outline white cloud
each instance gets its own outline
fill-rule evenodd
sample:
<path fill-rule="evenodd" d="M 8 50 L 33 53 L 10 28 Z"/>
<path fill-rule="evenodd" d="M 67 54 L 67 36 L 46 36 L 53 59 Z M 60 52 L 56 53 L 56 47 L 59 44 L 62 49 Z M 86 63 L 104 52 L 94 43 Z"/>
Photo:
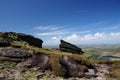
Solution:
<path fill-rule="evenodd" d="M 120 42 L 120 32 L 114 32 L 106 33 L 102 32 L 98 32 L 94 34 L 87 34 L 82 36 L 75 34 L 70 35 L 70 36 L 63 37 L 55 36 L 57 37 L 52 37 L 52 39 L 46 41 L 45 43 L 53 45 L 53 44 L 57 44 L 58 45 L 60 41 L 60 39 L 62 39 L 66 41 L 70 42 L 74 44 L 103 44 L 116 43 L 120 43 L 119 40 Z"/>
<path fill-rule="evenodd" d="M 72 40 L 70 39 L 74 40 L 77 40 L 81 37 L 77 36 L 79 35 L 73 34 L 72 35 L 67 37 L 67 40 Z"/>
<path fill-rule="evenodd" d="M 82 40 L 90 40 L 97 39 L 104 38 L 106 34 L 104 33 L 100 33 L 98 32 L 94 34 L 87 34 L 83 36 L 77 35 L 78 34 L 73 34 L 67 37 L 66 40 L 77 40 L 75 41 L 79 40 L 77 41 Z"/>
<path fill-rule="evenodd" d="M 53 40 L 57 40 L 57 37 L 52 37 Z"/>
<path fill-rule="evenodd" d="M 56 31 L 48 32 L 42 33 L 38 33 L 37 36 L 49 36 L 60 35 L 70 33 L 68 32 L 63 30 L 60 30 Z"/>
<path fill-rule="evenodd" d="M 110 37 L 120 38 L 120 32 L 117 33 L 116 31 L 116 33 L 112 32 L 109 34 L 109 38 Z"/>
<path fill-rule="evenodd" d="M 53 25 L 50 26 L 39 26 L 34 28 L 34 29 L 39 30 L 57 30 L 61 28 Z"/>
<path fill-rule="evenodd" d="M 77 43 L 79 42 L 82 43 L 80 42 L 85 43 L 89 43 L 87 42 L 91 43 L 95 43 L 93 44 L 98 43 L 112 43 L 113 42 L 120 43 L 120 42 L 117 41 L 120 40 L 120 32 L 114 32 L 108 33 L 100 32 L 102 33 L 98 32 L 94 34 L 87 34 L 83 36 L 78 35 L 74 34 L 70 36 L 69 36 L 65 39 L 71 42 Z M 74 41 L 78 41 L 78 42 L 74 42 Z M 104 42 L 105 41 L 107 42 Z"/>

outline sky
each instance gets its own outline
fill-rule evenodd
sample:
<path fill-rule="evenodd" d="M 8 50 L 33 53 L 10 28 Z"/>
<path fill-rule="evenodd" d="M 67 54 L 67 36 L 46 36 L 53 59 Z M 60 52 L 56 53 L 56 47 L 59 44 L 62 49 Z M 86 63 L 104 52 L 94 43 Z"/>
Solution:
<path fill-rule="evenodd" d="M 74 44 L 120 44 L 120 0 L 0 0 L 0 31 L 5 32 L 13 32 L 24 33 L 32 35 L 43 40 L 44 41 L 43 45 L 58 45 L 60 41 L 60 39 L 70 42 Z"/>

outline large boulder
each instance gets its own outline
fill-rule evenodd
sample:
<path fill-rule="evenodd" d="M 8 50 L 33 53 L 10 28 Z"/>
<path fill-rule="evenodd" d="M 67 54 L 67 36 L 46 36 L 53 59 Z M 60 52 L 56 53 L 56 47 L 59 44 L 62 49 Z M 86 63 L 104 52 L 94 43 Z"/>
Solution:
<path fill-rule="evenodd" d="M 31 65 L 34 66 L 38 67 L 43 70 L 50 68 L 49 61 L 49 55 L 43 53 L 38 52 L 34 53 L 34 54 L 31 59 L 32 61 Z"/>
<path fill-rule="evenodd" d="M 84 53 L 81 48 L 78 47 L 74 45 L 63 40 L 61 40 L 60 43 L 59 47 L 61 51 L 69 52 L 77 54 L 83 54 Z"/>
<path fill-rule="evenodd" d="M 60 58 L 60 62 L 63 67 L 65 67 L 66 71 L 67 69 L 66 73 L 66 77 L 83 77 L 85 72 L 89 71 L 88 70 L 87 67 L 79 64 L 72 58 L 67 56 L 63 56 L 61 57 Z"/>
<path fill-rule="evenodd" d="M 17 65 L 21 67 L 22 67 L 22 66 L 27 68 L 31 68 L 35 67 L 35 68 L 40 70 L 43 71 L 50 69 L 51 71 L 51 67 L 49 63 L 49 55 L 41 53 L 42 52 L 37 52 L 33 53 L 32 57 L 29 58 L 22 62 Z"/>
<path fill-rule="evenodd" d="M 42 43 L 44 42 L 40 39 L 33 37 L 33 36 L 21 33 L 18 33 L 18 37 L 22 40 L 27 42 L 27 44 L 28 42 L 30 46 L 31 45 L 42 48 Z"/>
<path fill-rule="evenodd" d="M 14 41 L 24 41 L 28 43 L 30 45 L 31 45 L 42 48 L 42 43 L 44 42 L 40 39 L 34 37 L 30 35 L 21 33 L 9 32 L 0 32 L 0 47 L 3 47 L 5 45 L 6 46 L 11 45 L 8 43 L 12 43 Z"/>

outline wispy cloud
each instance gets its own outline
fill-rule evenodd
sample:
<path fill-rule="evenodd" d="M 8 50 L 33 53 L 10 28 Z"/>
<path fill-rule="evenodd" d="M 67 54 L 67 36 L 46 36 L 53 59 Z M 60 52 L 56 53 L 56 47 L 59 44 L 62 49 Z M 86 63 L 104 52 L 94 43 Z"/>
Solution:
<path fill-rule="evenodd" d="M 38 26 L 33 29 L 40 30 L 57 30 L 61 28 L 62 27 L 58 27 L 54 25 L 49 25 L 51 26 Z"/>
<path fill-rule="evenodd" d="M 70 33 L 63 30 L 58 30 L 56 31 L 49 32 L 41 33 L 36 34 L 39 36 L 47 36 L 60 35 Z"/>
<path fill-rule="evenodd" d="M 60 35 L 64 35 L 69 33 L 70 34 L 74 33 L 79 34 L 83 34 L 92 32 L 90 30 L 82 31 L 76 32 L 78 31 L 71 31 L 75 28 L 68 28 L 56 27 L 50 26 L 46 26 L 42 28 L 42 26 L 38 27 L 36 27 L 34 28 L 38 30 L 41 31 L 37 33 L 37 36 L 49 36 Z M 44 32 L 43 33 L 43 31 L 44 31 Z"/>
<path fill-rule="evenodd" d="M 104 23 L 105 22 L 98 22 L 91 24 L 91 26 L 98 26 Z"/>
<path fill-rule="evenodd" d="M 118 25 L 109 26 L 111 27 L 101 28 L 104 30 L 115 30 L 120 28 L 120 24 L 116 24 Z"/>
<path fill-rule="evenodd" d="M 100 21 L 98 22 L 96 22 L 91 24 L 80 26 L 83 27 L 96 27 L 101 25 L 105 22 Z"/>
<path fill-rule="evenodd" d="M 36 35 L 40 37 L 41 36 L 50 36 L 61 35 L 69 33 L 70 32 L 62 27 L 57 26 L 53 25 L 55 26 L 51 26 L 47 25 L 49 26 L 39 26 L 34 28 L 34 29 L 39 31 Z"/>
<path fill-rule="evenodd" d="M 87 30 L 85 31 L 73 32 L 77 34 L 83 34 L 92 32 L 89 30 Z"/>

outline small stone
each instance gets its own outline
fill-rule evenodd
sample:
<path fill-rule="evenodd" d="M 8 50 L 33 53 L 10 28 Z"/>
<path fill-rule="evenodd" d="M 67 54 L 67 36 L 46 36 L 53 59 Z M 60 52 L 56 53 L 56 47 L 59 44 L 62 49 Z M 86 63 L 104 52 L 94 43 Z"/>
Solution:
<path fill-rule="evenodd" d="M 6 77 L 2 74 L 0 74 L 0 80 L 9 80 L 6 78 L 4 78 Z"/>
<path fill-rule="evenodd" d="M 36 75 L 37 79 L 44 77 L 46 75 L 44 73 L 40 73 Z"/>
<path fill-rule="evenodd" d="M 4 78 L 4 75 L 2 74 L 0 74 L 0 78 Z"/>
<path fill-rule="evenodd" d="M 88 69 L 88 72 L 85 73 L 85 77 L 88 78 L 95 77 L 96 76 L 95 71 L 94 69 Z"/>

